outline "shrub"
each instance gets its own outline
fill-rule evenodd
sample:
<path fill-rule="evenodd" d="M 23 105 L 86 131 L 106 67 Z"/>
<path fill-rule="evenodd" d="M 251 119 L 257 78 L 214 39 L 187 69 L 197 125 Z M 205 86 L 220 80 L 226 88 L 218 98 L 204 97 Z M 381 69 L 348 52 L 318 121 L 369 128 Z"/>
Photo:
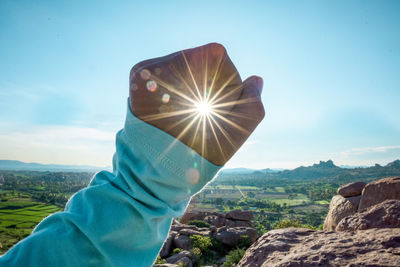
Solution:
<path fill-rule="evenodd" d="M 194 248 L 198 248 L 203 252 L 205 252 L 209 250 L 212 246 L 211 238 L 207 236 L 195 235 L 191 235 L 190 238 L 192 242 Z"/>
<path fill-rule="evenodd" d="M 213 250 L 217 252 L 219 254 L 223 256 L 224 255 L 227 253 L 227 246 L 226 246 L 219 240 L 214 237 L 211 237 L 212 249 Z"/>
<path fill-rule="evenodd" d="M 239 249 L 231 250 L 226 257 L 226 261 L 224 262 L 223 267 L 234 267 L 242 258 L 245 252 L 243 249 L 237 248 Z"/>
<path fill-rule="evenodd" d="M 165 259 L 162 259 L 159 255 L 156 259 L 155 264 L 163 264 L 167 263 Z"/>
<path fill-rule="evenodd" d="M 193 247 L 195 248 L 190 249 L 190 251 L 193 256 L 198 258 L 202 256 L 202 252 L 201 251 L 198 247 Z"/>
<path fill-rule="evenodd" d="M 243 235 L 242 237 L 241 235 L 238 241 L 238 248 L 246 249 L 250 247 L 252 244 L 251 240 L 250 239 L 247 235 Z"/>
<path fill-rule="evenodd" d="M 191 225 L 192 225 L 202 228 L 206 228 L 210 227 L 210 224 L 207 222 L 200 220 L 192 220 L 190 221 L 186 224 Z"/>
<path fill-rule="evenodd" d="M 279 229 L 283 228 L 294 227 L 298 228 L 303 227 L 302 222 L 297 220 L 293 220 L 285 219 L 278 222 L 274 225 L 274 229 Z"/>
<path fill-rule="evenodd" d="M 181 248 L 174 248 L 172 254 L 173 255 L 178 254 L 184 250 Z"/>

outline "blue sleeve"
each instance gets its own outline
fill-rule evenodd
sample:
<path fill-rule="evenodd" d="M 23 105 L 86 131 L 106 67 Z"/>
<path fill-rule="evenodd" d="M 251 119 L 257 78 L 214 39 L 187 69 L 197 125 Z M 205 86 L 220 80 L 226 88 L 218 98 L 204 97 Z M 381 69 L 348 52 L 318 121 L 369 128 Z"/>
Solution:
<path fill-rule="evenodd" d="M 46 218 L 36 227 L 31 235 L 17 244 L 0 258 L 0 266 L 136 266 L 151 266 L 169 232 L 172 218 L 182 215 L 191 197 L 202 189 L 216 174 L 221 167 L 212 164 L 181 142 L 168 134 L 140 120 L 133 115 L 128 106 L 128 110 L 124 128 L 116 135 L 116 152 L 113 159 L 113 173 L 102 171 L 94 176 L 89 186 L 79 191 L 69 200 L 64 211 L 56 213 Z"/>

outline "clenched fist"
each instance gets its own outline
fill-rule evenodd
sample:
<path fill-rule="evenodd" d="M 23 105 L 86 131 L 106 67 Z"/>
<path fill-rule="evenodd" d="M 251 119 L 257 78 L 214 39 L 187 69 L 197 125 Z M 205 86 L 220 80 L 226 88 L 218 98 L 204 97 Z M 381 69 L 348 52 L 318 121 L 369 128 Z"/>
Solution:
<path fill-rule="evenodd" d="M 133 113 L 142 120 L 162 130 L 183 142 L 211 162 L 217 165 L 224 165 L 241 146 L 261 121 L 265 115 L 260 96 L 263 84 L 262 77 L 252 76 L 242 82 L 239 74 L 222 45 L 212 43 L 206 45 L 174 53 L 163 57 L 142 61 L 133 67 L 130 74 L 130 106 Z"/>

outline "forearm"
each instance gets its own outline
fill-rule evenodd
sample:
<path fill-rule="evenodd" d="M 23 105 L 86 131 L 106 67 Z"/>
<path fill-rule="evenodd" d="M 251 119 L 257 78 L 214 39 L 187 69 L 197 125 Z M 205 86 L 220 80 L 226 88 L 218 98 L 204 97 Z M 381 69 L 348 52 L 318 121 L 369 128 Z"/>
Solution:
<path fill-rule="evenodd" d="M 117 134 L 116 151 L 113 161 L 114 173 L 104 172 L 97 173 L 88 187 L 80 191 L 71 198 L 63 212 L 52 215 L 39 224 L 32 234 L 13 248 L 0 259 L 0 263 L 12 266 L 60 265 L 65 266 L 89 265 L 98 266 L 151 266 L 168 233 L 172 218 L 179 216 L 183 213 L 191 196 L 197 192 L 215 175 L 219 168 L 204 159 L 171 136 L 137 119 L 128 111 L 125 127 Z"/>

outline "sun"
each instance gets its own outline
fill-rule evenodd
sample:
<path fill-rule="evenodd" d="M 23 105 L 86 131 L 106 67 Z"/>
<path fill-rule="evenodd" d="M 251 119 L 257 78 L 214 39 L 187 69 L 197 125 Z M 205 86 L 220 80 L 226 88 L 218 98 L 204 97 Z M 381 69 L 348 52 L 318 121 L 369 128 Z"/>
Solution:
<path fill-rule="evenodd" d="M 197 102 L 195 103 L 195 107 L 197 112 L 200 114 L 204 116 L 209 116 L 213 109 L 212 104 L 207 101 L 203 100 L 199 102 Z"/>

